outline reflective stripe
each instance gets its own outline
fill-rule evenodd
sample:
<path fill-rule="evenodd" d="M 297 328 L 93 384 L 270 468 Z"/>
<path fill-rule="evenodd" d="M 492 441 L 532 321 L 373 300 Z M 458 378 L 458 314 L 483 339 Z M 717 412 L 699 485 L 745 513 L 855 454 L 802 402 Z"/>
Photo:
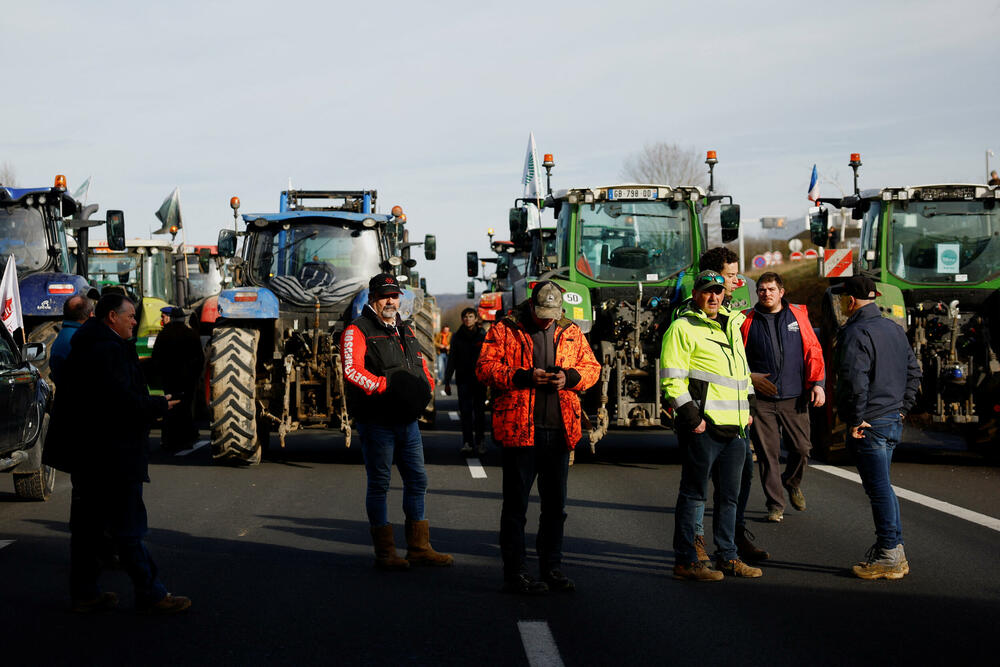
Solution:
<path fill-rule="evenodd" d="M 661 368 L 659 372 L 660 378 L 684 378 L 688 377 L 689 373 L 688 369 L 672 368 Z"/>
<path fill-rule="evenodd" d="M 673 405 L 674 409 L 678 409 L 693 400 L 690 393 L 686 392 L 678 396 L 670 399 L 671 404 Z"/>
<path fill-rule="evenodd" d="M 749 410 L 749 401 L 743 398 L 735 400 L 724 400 L 718 399 L 705 401 L 705 411 L 716 410 L 722 411 L 727 410 Z"/>
<path fill-rule="evenodd" d="M 745 379 L 738 380 L 730 377 L 720 375 L 706 371 L 692 368 L 689 372 L 689 377 L 726 387 L 738 390 L 746 390 L 748 383 Z"/>

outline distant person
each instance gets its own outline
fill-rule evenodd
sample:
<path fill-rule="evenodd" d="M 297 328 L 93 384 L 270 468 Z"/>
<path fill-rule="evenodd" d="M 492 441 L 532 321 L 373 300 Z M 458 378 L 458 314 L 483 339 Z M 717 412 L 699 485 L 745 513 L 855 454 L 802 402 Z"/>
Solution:
<path fill-rule="evenodd" d="M 43 456 L 47 464 L 71 473 L 72 484 L 70 585 L 73 611 L 84 613 L 110 610 L 118 605 L 118 594 L 101 591 L 98 585 L 106 532 L 113 538 L 120 563 L 133 582 L 137 611 L 165 615 L 183 611 L 192 605 L 188 598 L 169 594 L 159 578 L 157 568 L 142 539 L 148 532 L 147 516 L 143 498 L 143 483 L 148 482 L 149 429 L 153 421 L 177 403 L 168 396 L 149 396 L 134 344 L 129 339 L 136 323 L 135 304 L 122 294 L 102 295 L 93 317 L 83 324 L 71 340 L 71 351 L 64 363 Z"/>
<path fill-rule="evenodd" d="M 443 382 L 447 366 L 451 343 L 451 335 L 450 327 L 446 325 L 435 335 L 434 342 L 436 350 L 436 377 L 438 382 Z"/>
<path fill-rule="evenodd" d="M 76 294 L 67 299 L 63 306 L 63 320 L 61 324 L 61 329 L 51 347 L 49 358 L 50 375 L 54 383 L 58 386 L 60 373 L 63 365 L 70 352 L 71 347 L 70 342 L 78 330 L 94 313 L 94 302 L 83 294 Z"/>
<path fill-rule="evenodd" d="M 487 396 L 486 387 L 476 377 L 476 365 L 487 332 L 479 324 L 476 310 L 470 307 L 464 309 L 461 313 L 462 326 L 453 334 L 451 352 L 448 356 L 445 378 L 445 393 L 451 396 L 451 378 L 455 377 L 457 386 L 459 406 L 463 435 L 463 445 L 460 451 L 465 456 L 477 451 L 480 455 L 486 453 L 485 432 L 485 404 Z"/>
<path fill-rule="evenodd" d="M 992 170 L 990 174 L 990 178 L 987 184 L 991 186 L 996 186 L 1000 185 L 1000 176 L 996 170 Z"/>
<path fill-rule="evenodd" d="M 695 277 L 691 299 L 682 304 L 680 312 L 663 337 L 660 362 L 661 389 L 675 416 L 674 422 L 681 453 L 681 477 L 674 518 L 673 544 L 675 555 L 673 578 L 700 581 L 721 581 L 725 575 L 752 578 L 763 576 L 761 569 L 744 564 L 739 555 L 735 539 L 740 478 L 748 452 L 747 431 L 753 420 L 750 414 L 753 391 L 740 333 L 743 316 L 739 311 L 729 311 L 722 306 L 725 278 L 715 271 L 702 271 Z M 696 548 L 696 526 L 705 504 L 709 479 L 715 467 L 716 498 L 713 525 L 717 569 L 711 569 Z"/>
<path fill-rule="evenodd" d="M 161 434 L 161 448 L 168 452 L 177 452 L 188 448 L 196 442 L 199 433 L 194 421 L 193 407 L 195 394 L 204 366 L 204 355 L 199 334 L 187 325 L 184 309 L 176 307 L 166 307 L 161 310 L 162 330 L 157 334 L 151 355 L 152 362 L 162 383 L 163 391 L 179 402 L 168 412 L 164 419 Z"/>
<path fill-rule="evenodd" d="M 425 516 L 425 498 L 428 482 L 424 462 L 423 444 L 417 420 L 432 396 L 434 380 L 411 328 L 404 323 L 398 312 L 402 290 L 395 276 L 384 273 L 370 278 L 368 302 L 359 317 L 346 327 L 342 335 L 343 367 L 349 409 L 359 433 L 367 476 L 366 507 L 377 568 L 389 571 L 407 570 L 412 565 L 451 566 L 455 560 L 451 555 L 435 552 L 429 541 L 429 523 Z M 392 526 L 389 522 L 387 501 L 393 460 L 402 478 L 406 537 L 408 548 L 405 560 L 397 555 Z"/>
<path fill-rule="evenodd" d="M 733 294 L 740 280 L 739 273 L 739 258 L 737 254 L 725 246 L 715 246 L 701 255 L 699 262 L 701 271 L 714 271 L 724 278 L 724 287 L 721 307 L 737 313 L 756 302 L 755 289 L 747 290 L 753 295 L 749 302 L 742 300 L 738 303 L 734 303 Z M 752 487 L 754 458 L 749 439 L 744 438 L 747 449 L 742 471 L 736 514 L 737 527 L 735 541 L 740 557 L 750 562 L 768 559 L 770 553 L 754 544 L 756 537 L 746 526 L 745 513 Z M 709 560 L 705 544 L 704 515 L 705 505 L 695 502 L 695 547 L 699 559 L 703 561 Z M 717 468 L 713 467 L 712 476 L 714 490 L 713 497 L 713 505 L 718 508 L 718 499 Z M 748 278 L 748 286 L 753 284 Z"/>
<path fill-rule="evenodd" d="M 569 457 L 582 435 L 579 393 L 596 384 L 601 368 L 579 326 L 564 316 L 562 289 L 552 281 L 540 281 L 534 288 L 531 296 L 514 315 L 508 315 L 496 323 L 487 334 L 476 368 L 477 378 L 494 389 L 493 435 L 502 446 L 503 496 L 499 535 L 504 577 L 503 591 L 515 594 L 540 594 L 549 590 L 572 591 L 576 585 L 561 570 Z M 542 581 L 537 581 L 527 573 L 525 531 L 529 495 L 537 477 L 541 508 L 536 546 Z"/>
<path fill-rule="evenodd" d="M 901 438 L 903 418 L 914 405 L 921 378 L 921 371 L 905 332 L 897 323 L 883 317 L 874 300 L 879 295 L 873 280 L 865 276 L 853 276 L 831 289 L 833 293 L 839 295 L 841 308 L 849 317 L 838 333 L 834 363 L 837 370 L 836 403 L 840 419 L 848 426 L 847 445 L 853 455 L 864 489 L 870 500 L 877 539 L 866 555 L 866 560 L 852 567 L 853 574 L 862 579 L 900 579 L 911 571 L 904 550 L 899 503 L 892 486 L 890 471 L 893 453 Z"/>
<path fill-rule="evenodd" d="M 758 304 L 744 312 L 746 319 L 741 329 L 756 396 L 751 439 L 756 450 L 769 521 L 778 522 L 783 520 L 785 488 L 791 504 L 797 511 L 806 511 L 806 501 L 800 486 L 811 448 L 809 405 L 820 408 L 825 402 L 825 369 L 822 349 L 813 330 L 805 307 L 786 302 L 782 278 L 778 273 L 766 272 L 757 279 Z M 784 473 L 779 471 L 779 459 L 783 442 L 788 453 Z"/>

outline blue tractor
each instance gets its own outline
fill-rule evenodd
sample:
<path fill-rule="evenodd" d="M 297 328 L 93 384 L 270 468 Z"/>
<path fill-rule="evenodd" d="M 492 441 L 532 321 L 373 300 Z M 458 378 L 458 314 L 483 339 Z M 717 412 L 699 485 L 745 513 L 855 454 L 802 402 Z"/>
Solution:
<path fill-rule="evenodd" d="M 89 220 L 98 207 L 95 203 L 85 207 L 66 193 L 66 177 L 58 175 L 53 187 L 25 188 L 0 187 L 0 262 L 6 265 L 7 257 L 13 255 L 16 264 L 26 340 L 51 345 L 61 327 L 63 304 L 74 294 L 88 292 L 87 267 L 74 260 L 67 242 L 67 232 L 76 235 L 77 257 L 86 257 L 90 227 L 105 223 L 109 245 L 113 249 L 124 249 L 124 214 L 120 211 L 108 211 L 106 221 Z M 43 376 L 48 380 L 48 363 L 47 357 L 33 361 Z"/>
<path fill-rule="evenodd" d="M 281 193 L 279 213 L 243 214 L 244 231 L 223 229 L 218 240 L 218 255 L 229 258 L 234 287 L 222 290 L 218 298 L 218 314 L 210 345 L 210 372 L 213 458 L 231 463 L 258 464 L 275 428 L 283 448 L 289 431 L 308 428 L 340 429 L 350 445 L 351 423 L 347 410 L 339 341 L 344 327 L 360 313 L 367 300 L 367 283 L 372 276 L 383 271 L 395 273 L 403 284 L 409 283 L 416 260 L 409 259 L 409 243 L 404 229 L 405 217 L 398 206 L 389 214 L 376 214 L 376 190 L 326 191 L 289 190 Z M 405 291 L 399 312 L 406 319 L 434 304 L 417 285 L 410 285 Z M 435 259 L 436 240 L 429 234 L 423 243 L 425 258 Z M 432 367 L 435 350 L 429 339 L 421 344 Z M 238 225 L 239 200 L 235 196 L 230 202 Z M 235 256 L 238 236 L 243 236 L 242 252 Z"/>

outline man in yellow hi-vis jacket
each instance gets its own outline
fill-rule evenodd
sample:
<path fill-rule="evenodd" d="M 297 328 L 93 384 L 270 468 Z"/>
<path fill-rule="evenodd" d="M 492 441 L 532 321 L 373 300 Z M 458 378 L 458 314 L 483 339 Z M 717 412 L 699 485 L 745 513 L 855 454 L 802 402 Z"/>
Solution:
<path fill-rule="evenodd" d="M 752 421 L 750 408 L 753 392 L 740 329 L 744 316 L 737 311 L 731 312 L 722 306 L 725 278 L 715 271 L 703 271 L 695 277 L 692 298 L 681 306 L 677 317 L 664 336 L 660 362 L 661 389 L 674 412 L 674 423 L 682 456 L 682 474 L 676 507 L 673 543 L 675 554 L 674 578 L 707 581 L 721 580 L 724 573 L 744 577 L 760 577 L 761 569 L 748 566 L 740 560 L 734 540 L 737 502 L 747 447 L 747 430 Z M 706 501 L 709 476 L 714 463 L 717 467 L 717 499 L 713 524 L 713 535 L 716 548 L 716 571 L 697 558 L 694 542 L 698 508 Z"/>

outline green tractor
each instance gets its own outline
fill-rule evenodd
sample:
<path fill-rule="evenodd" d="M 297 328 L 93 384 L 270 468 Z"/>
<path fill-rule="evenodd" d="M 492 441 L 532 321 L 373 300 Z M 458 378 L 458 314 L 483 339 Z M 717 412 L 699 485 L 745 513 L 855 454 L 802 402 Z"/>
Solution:
<path fill-rule="evenodd" d="M 863 274 L 875 280 L 880 295 L 876 302 L 884 315 L 905 329 L 924 377 L 910 421 L 922 427 L 963 433 L 971 447 L 997 454 L 997 417 L 1000 412 L 1000 339 L 994 335 L 1000 322 L 1000 187 L 971 184 L 947 184 L 858 190 L 859 154 L 852 154 L 849 164 L 854 171 L 854 195 L 838 198 L 821 198 L 810 214 L 811 237 L 818 246 L 828 245 L 829 206 L 850 210 L 853 219 L 861 221 L 860 247 L 853 249 L 827 249 L 819 261 L 821 277 Z M 845 430 L 831 399 L 813 420 L 814 453 L 822 458 L 845 446 Z M 824 294 L 821 338 L 827 357 L 827 387 L 834 388 L 833 349 L 837 330 L 847 319 L 829 290 Z"/>
<path fill-rule="evenodd" d="M 589 431 L 590 452 L 611 427 L 634 428 L 667 426 L 671 423 L 661 399 L 658 366 L 662 337 L 669 325 L 674 308 L 690 295 L 700 256 L 707 248 L 707 228 L 703 217 L 710 205 L 720 203 L 722 242 L 734 241 L 739 234 L 740 210 L 730 196 L 713 193 L 716 153 L 709 150 L 707 162 L 711 181 L 707 191 L 695 185 L 630 184 L 551 191 L 551 186 L 540 210 L 533 201 L 517 200 L 510 212 L 511 238 L 517 248 L 531 252 L 524 274 L 513 285 L 515 303 L 525 300 L 538 280 L 553 280 L 564 289 L 565 313 L 583 329 L 602 368 L 600 380 L 584 397 L 584 428 Z M 750 303 L 749 289 L 745 280 L 733 297 L 736 304 Z M 540 224 L 543 211 L 552 210 L 556 223 L 553 228 Z M 547 154 L 544 164 L 549 181 L 553 162 Z"/>

